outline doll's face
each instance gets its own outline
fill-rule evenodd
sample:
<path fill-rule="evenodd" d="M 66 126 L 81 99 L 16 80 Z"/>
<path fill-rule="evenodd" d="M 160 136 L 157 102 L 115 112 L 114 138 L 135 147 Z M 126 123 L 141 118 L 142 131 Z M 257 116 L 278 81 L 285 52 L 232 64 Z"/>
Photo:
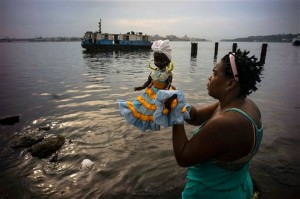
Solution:
<path fill-rule="evenodd" d="M 170 61 L 166 55 L 162 53 L 159 53 L 155 52 L 154 55 L 154 63 L 158 68 L 162 69 L 166 68 L 166 67 L 170 62 Z"/>

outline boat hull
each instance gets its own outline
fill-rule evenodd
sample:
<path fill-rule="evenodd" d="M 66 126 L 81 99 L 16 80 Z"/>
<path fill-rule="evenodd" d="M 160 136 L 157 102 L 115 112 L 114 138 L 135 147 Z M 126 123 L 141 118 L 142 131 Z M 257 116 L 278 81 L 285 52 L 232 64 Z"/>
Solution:
<path fill-rule="evenodd" d="M 82 48 L 83 48 L 87 50 L 101 50 L 105 51 L 112 50 L 149 50 L 151 49 L 151 45 L 127 45 L 113 44 L 109 45 L 93 44 L 81 44 Z"/>
<path fill-rule="evenodd" d="M 150 50 L 153 43 L 149 40 L 149 36 L 140 32 L 136 32 L 132 31 L 125 34 L 118 34 L 102 33 L 101 28 L 101 18 L 98 24 L 99 24 L 99 31 L 96 32 L 88 31 L 85 33 L 81 41 L 81 46 L 85 49 L 90 51 L 93 50 L 105 50 L 103 51 L 112 50 L 140 50 L 138 49 L 146 50 Z"/>

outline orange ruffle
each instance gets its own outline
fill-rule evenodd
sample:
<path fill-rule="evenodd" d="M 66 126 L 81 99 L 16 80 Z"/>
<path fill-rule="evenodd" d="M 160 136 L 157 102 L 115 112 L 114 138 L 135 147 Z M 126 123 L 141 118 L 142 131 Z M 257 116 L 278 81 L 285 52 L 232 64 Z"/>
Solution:
<path fill-rule="evenodd" d="M 128 101 L 127 103 L 128 107 L 131 111 L 134 117 L 138 119 L 140 119 L 144 121 L 153 121 L 153 116 L 150 116 L 144 115 L 136 111 L 131 101 Z"/>
<path fill-rule="evenodd" d="M 156 105 L 150 104 L 141 96 L 138 96 L 137 100 L 145 107 L 150 110 L 154 110 L 155 112 L 156 108 Z"/>

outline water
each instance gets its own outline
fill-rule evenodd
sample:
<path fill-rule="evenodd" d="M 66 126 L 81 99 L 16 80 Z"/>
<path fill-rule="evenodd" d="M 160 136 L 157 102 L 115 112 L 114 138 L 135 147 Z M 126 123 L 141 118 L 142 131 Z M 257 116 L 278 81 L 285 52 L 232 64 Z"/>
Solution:
<path fill-rule="evenodd" d="M 184 185 L 186 169 L 177 166 L 172 150 L 171 127 L 157 132 L 141 132 L 137 129 L 126 124 L 118 109 L 117 99 L 132 100 L 143 91 L 134 92 L 133 87 L 142 85 L 146 80 L 149 73 L 147 65 L 152 53 L 145 51 L 123 52 L 85 53 L 78 42 L 46 42 L 44 43 L 0 43 L 1 57 L 0 84 L 0 118 L 9 115 L 20 115 L 21 122 L 11 126 L 0 126 L 0 198 L 179 198 Z M 250 96 L 261 108 L 265 130 L 261 148 L 251 165 L 251 173 L 267 194 L 281 190 L 299 190 L 300 174 L 299 145 L 300 137 L 299 131 L 300 127 L 299 114 L 300 109 L 299 94 L 300 63 L 299 58 L 300 49 L 288 43 L 269 43 L 266 60 L 264 75 L 258 91 Z M 206 84 L 214 64 L 214 42 L 198 42 L 198 58 L 190 58 L 191 42 L 172 42 L 175 66 L 173 84 L 176 88 L 184 90 L 188 102 L 196 106 L 215 101 L 207 95 Z M 62 135 L 66 137 L 67 141 L 60 150 L 57 163 L 52 163 L 47 159 L 35 159 L 25 150 L 12 150 L 9 146 L 15 137 L 31 131 L 47 124 L 52 126 L 49 134 Z M 239 48 L 249 50 L 259 58 L 262 43 L 238 43 Z M 93 160 L 95 164 L 92 170 L 86 173 L 80 171 L 80 164 L 85 158 Z M 219 47 L 218 60 L 232 49 L 232 43 L 220 42 Z M 195 127 L 186 125 L 187 132 Z"/>

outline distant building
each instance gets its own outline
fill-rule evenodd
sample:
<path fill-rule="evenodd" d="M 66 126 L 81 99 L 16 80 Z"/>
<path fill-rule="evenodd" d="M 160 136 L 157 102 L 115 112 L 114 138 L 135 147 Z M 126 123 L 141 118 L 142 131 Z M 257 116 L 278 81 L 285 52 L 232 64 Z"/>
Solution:
<path fill-rule="evenodd" d="M 182 39 L 182 40 L 186 41 L 190 41 L 191 39 L 186 35 L 180 39 Z"/>

